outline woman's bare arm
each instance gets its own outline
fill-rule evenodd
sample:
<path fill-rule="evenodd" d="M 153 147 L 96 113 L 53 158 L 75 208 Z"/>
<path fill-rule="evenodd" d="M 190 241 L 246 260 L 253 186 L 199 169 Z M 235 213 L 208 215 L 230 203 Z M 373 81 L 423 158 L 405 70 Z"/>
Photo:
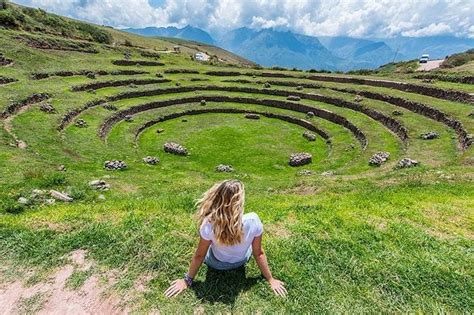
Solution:
<path fill-rule="evenodd" d="M 198 247 L 195 252 L 191 261 L 187 274 L 189 277 L 194 278 L 198 272 L 201 265 L 207 253 L 209 247 L 211 243 L 211 241 L 206 240 L 201 237 L 199 242 Z M 172 297 L 178 295 L 188 287 L 187 282 L 183 279 L 179 279 L 172 282 L 170 286 L 165 292 L 165 297 Z"/>
<path fill-rule="evenodd" d="M 288 293 L 284 286 L 284 283 L 274 278 L 273 277 L 269 267 L 267 259 L 264 251 L 262 245 L 262 235 L 255 237 L 252 243 L 252 252 L 258 266 L 262 274 L 269 283 L 274 293 L 280 296 L 284 296 Z"/>

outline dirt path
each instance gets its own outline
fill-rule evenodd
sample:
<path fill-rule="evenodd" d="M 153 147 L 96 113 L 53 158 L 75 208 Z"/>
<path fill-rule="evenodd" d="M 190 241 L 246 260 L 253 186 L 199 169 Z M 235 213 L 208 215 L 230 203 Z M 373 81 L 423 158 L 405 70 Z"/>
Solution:
<path fill-rule="evenodd" d="M 24 281 L 18 280 L 13 282 L 0 284 L 0 315 L 29 313 L 40 314 L 125 314 L 130 312 L 121 306 L 122 301 L 119 297 L 108 293 L 111 283 L 105 284 L 97 276 L 92 275 L 77 289 L 67 288 L 67 282 L 74 272 L 86 272 L 95 265 L 86 259 L 86 251 L 82 250 L 75 250 L 69 257 L 70 263 L 58 269 L 47 279 L 31 286 L 24 285 Z"/>
<path fill-rule="evenodd" d="M 430 71 L 439 68 L 442 63 L 443 63 L 444 59 L 440 60 L 431 60 L 426 63 L 424 63 L 420 64 L 418 69 L 416 70 L 419 71 Z"/>

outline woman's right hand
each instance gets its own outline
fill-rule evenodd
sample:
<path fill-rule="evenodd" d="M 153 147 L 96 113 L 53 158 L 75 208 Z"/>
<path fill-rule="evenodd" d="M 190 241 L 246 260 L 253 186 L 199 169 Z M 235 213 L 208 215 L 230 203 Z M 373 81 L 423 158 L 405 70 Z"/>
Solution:
<path fill-rule="evenodd" d="M 287 291 L 285 287 L 284 288 L 284 283 L 281 281 L 273 278 L 268 281 L 272 289 L 275 294 L 281 297 L 285 297 L 287 293 Z"/>
<path fill-rule="evenodd" d="M 188 288 L 188 286 L 185 281 L 186 280 L 180 279 L 173 281 L 170 286 L 165 292 L 165 296 L 168 298 L 174 297 L 182 292 L 186 289 Z"/>

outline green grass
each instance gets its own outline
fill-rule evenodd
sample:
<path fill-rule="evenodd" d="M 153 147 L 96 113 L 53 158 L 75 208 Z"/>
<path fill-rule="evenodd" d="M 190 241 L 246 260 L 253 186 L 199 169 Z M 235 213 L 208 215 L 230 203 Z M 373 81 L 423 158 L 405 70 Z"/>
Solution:
<path fill-rule="evenodd" d="M 118 274 L 114 290 L 124 301 L 133 296 L 134 311 L 159 311 L 165 313 L 307 313 L 378 312 L 470 313 L 474 310 L 473 291 L 473 233 L 474 227 L 473 150 L 460 151 L 454 133 L 443 124 L 384 102 L 364 99 L 362 105 L 388 115 L 396 109 L 404 114 L 395 118 L 408 128 L 410 138 L 407 147 L 382 124 L 361 113 L 316 101 L 300 100 L 302 104 L 331 111 L 347 118 L 367 135 L 369 145 L 365 151 L 346 128 L 317 117 L 309 121 L 330 134 L 332 143 L 328 146 L 321 137 L 310 143 L 302 137 L 304 128 L 275 119 L 247 120 L 240 114 L 206 114 L 182 117 L 157 124 L 145 130 L 135 144 L 134 133 L 137 127 L 159 116 L 203 107 L 199 104 L 177 105 L 146 111 L 134 116 L 134 121 L 115 124 L 104 143 L 97 135 L 98 127 L 112 112 L 100 107 L 91 108 L 78 115 L 90 125 L 83 129 L 70 125 L 61 134 L 56 129 L 63 114 L 90 101 L 126 91 L 173 87 L 178 82 L 183 86 L 215 85 L 224 87 L 237 84 L 222 81 L 233 78 L 208 76 L 202 73 L 212 70 L 248 71 L 224 64 L 212 65 L 193 62 L 188 55 L 200 48 L 194 43 L 181 42 L 184 51 L 181 55 L 161 53 L 162 67 L 125 67 L 150 72 L 133 78 L 151 78 L 167 69 L 196 69 L 200 74 L 164 74 L 170 83 L 131 88 L 127 86 L 100 89 L 93 93 L 71 91 L 71 86 L 93 82 L 84 76 L 57 77 L 36 81 L 30 79 L 31 73 L 65 70 L 114 70 L 126 68 L 112 65 L 111 60 L 121 59 L 128 50 L 134 60 L 142 59 L 141 48 L 120 46 L 126 40 L 137 46 L 160 51 L 172 49 L 173 42 L 161 39 L 148 39 L 110 29 L 110 34 L 119 45 L 114 49 L 94 43 L 98 54 L 33 49 L 13 38 L 24 31 L 0 30 L 0 45 L 5 56 L 14 60 L 13 66 L 0 67 L 0 75 L 20 80 L 0 87 L 0 108 L 37 92 L 50 92 L 57 114 L 44 114 L 37 104 L 12 118 L 13 133 L 29 145 L 24 150 L 11 146 L 13 139 L 0 122 L 0 230 L 1 282 L 5 283 L 24 278 L 26 287 L 45 281 L 54 269 L 66 264 L 65 258 L 74 250 L 85 249 L 95 266 L 87 271 L 76 270 L 67 281 L 68 290 L 77 290 L 92 276 L 106 277 L 108 271 Z M 193 218 L 195 200 L 214 183 L 229 177 L 242 179 L 246 186 L 246 211 L 257 212 L 265 225 L 264 245 L 274 275 L 287 283 L 289 294 L 285 300 L 274 297 L 252 259 L 246 269 L 228 273 L 212 273 L 203 266 L 192 289 L 175 299 L 165 299 L 163 293 L 170 281 L 184 274 L 197 243 L 198 229 Z M 473 133 L 472 105 L 437 99 L 391 89 L 349 84 L 318 82 L 323 88 L 302 90 L 352 101 L 355 95 L 333 91 L 331 87 L 344 87 L 393 95 L 430 105 L 461 121 L 468 132 Z M 143 97 L 110 102 L 121 110 L 147 102 L 193 96 L 223 95 L 259 99 L 286 100 L 271 95 L 216 91 L 197 91 L 188 93 Z M 76 199 L 73 203 L 18 205 L 17 199 L 38 189 L 66 191 Z M 305 113 L 251 104 L 208 102 L 205 108 L 235 108 L 288 115 L 305 120 Z M 313 164 L 300 168 L 288 167 L 290 153 L 304 151 L 313 153 Z M 191 153 L 187 158 L 165 154 L 162 148 L 165 141 L 175 141 L 187 147 Z M 370 167 L 366 161 L 377 151 L 390 151 L 390 161 L 379 168 Z M 110 172 L 103 170 L 103 162 L 109 159 L 124 159 L 129 167 L 126 171 Z M 407 170 L 393 170 L 397 160 L 406 156 L 419 160 L 421 167 Z M 21 303 L 23 312 L 36 312 L 47 297 L 34 297 Z M 407 74 L 389 72 L 362 76 L 419 82 Z M 100 192 L 91 189 L 87 182 L 103 177 L 111 186 L 110 191 Z M 233 174 L 218 173 L 213 170 L 220 163 L 233 165 L 236 170 Z M 470 91 L 472 87 L 457 83 L 437 82 L 437 86 Z M 441 134 L 439 139 L 423 142 L 418 135 L 432 130 Z M 162 162 L 155 166 L 144 165 L 142 158 L 147 155 L 158 156 Z M 141 293 L 133 285 L 145 275 L 150 279 Z M 219 50 L 212 51 L 240 65 L 246 62 Z M 241 77 L 253 82 L 239 86 L 260 87 L 262 78 Z M 97 81 L 122 80 L 128 76 L 98 76 Z M 299 169 L 313 170 L 314 176 L 298 176 Z M 296 88 L 273 85 L 272 89 L 292 91 Z M 297 78 L 272 80 L 307 82 L 313 81 Z M 56 171 L 61 163 L 67 166 L 67 172 Z M 321 176 L 324 171 L 335 171 L 335 176 Z M 162 128 L 166 131 L 157 135 L 157 128 Z M 194 77 L 207 81 L 192 81 Z"/>

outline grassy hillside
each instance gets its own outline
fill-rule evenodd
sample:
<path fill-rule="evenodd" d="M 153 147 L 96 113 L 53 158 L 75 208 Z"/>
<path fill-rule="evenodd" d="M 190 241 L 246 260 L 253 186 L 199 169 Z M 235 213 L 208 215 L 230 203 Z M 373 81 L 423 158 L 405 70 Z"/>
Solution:
<path fill-rule="evenodd" d="M 134 312 L 201 313 L 437 312 L 466 313 L 473 312 L 473 226 L 474 208 L 472 135 L 474 131 L 472 84 L 440 81 L 430 83 L 402 74 L 327 74 L 241 67 L 245 61 L 220 50 L 180 40 L 181 54 L 171 53 L 176 41 L 145 38 L 111 29 L 89 25 L 91 30 L 106 31 L 112 42 L 103 43 L 68 19 L 67 34 L 49 30 L 42 18 L 0 30 L 0 300 L 7 312 L 47 312 L 56 300 L 72 308 L 89 298 L 85 311 L 98 312 L 100 303 Z M 264 245 L 274 275 L 286 283 L 289 293 L 286 299 L 275 298 L 252 259 L 245 270 L 221 274 L 202 267 L 194 286 L 176 299 L 168 300 L 162 294 L 171 281 L 184 274 L 197 242 L 198 230 L 193 218 L 195 200 L 215 182 L 228 178 L 238 178 L 246 184 L 246 212 L 257 212 L 264 224 Z M 190 58 L 191 52 L 208 49 L 226 62 L 201 63 Z M 312 164 L 291 168 L 288 157 L 298 152 L 312 153 Z M 190 155 L 180 156 L 164 152 L 163 144 L 173 141 L 186 147 Z M 379 166 L 370 165 L 368 160 L 380 151 L 390 153 L 390 158 Z M 104 169 L 104 161 L 123 160 L 128 168 L 114 171 Z M 419 162 L 417 167 L 401 168 L 396 166 L 406 156 Z M 105 191 L 95 189 L 89 183 L 100 178 L 111 186 Z M 50 196 L 53 189 L 74 199 L 65 203 Z M 234 173 L 215 172 L 219 164 L 233 165 Z M 159 157 L 160 163 L 151 166 L 142 161 L 147 156 Z M 425 141 L 420 135 L 435 131 L 437 138 Z M 260 120 L 245 119 L 245 113 L 259 114 Z M 302 133 L 314 133 L 317 141 L 308 141 Z M 42 30 L 27 28 L 35 22 Z M 6 9 L 15 12 L 21 7 L 13 6 Z"/>

